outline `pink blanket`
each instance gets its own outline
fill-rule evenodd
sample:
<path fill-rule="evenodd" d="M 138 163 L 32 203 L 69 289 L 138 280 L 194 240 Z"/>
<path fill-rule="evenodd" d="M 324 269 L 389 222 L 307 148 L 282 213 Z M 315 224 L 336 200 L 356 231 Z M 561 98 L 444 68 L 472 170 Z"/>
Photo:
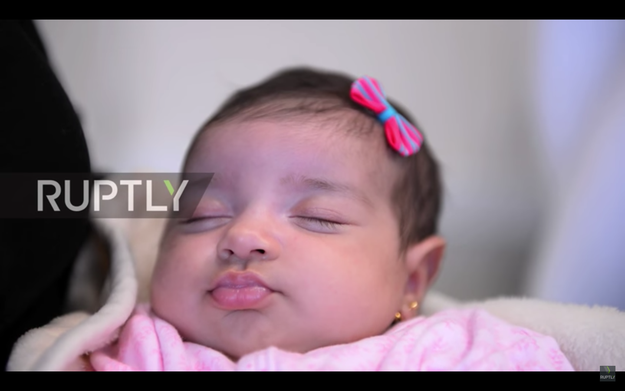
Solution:
<path fill-rule="evenodd" d="M 529 330 L 507 324 L 483 311 L 471 309 L 440 312 L 430 317 L 420 317 L 398 324 L 383 335 L 368 338 L 354 343 L 324 347 L 304 354 L 283 351 L 276 348 L 270 348 L 244 356 L 238 362 L 234 362 L 219 352 L 207 347 L 183 341 L 176 330 L 169 324 L 151 313 L 148 305 L 140 305 L 125 325 L 117 342 L 91 354 L 90 361 L 95 371 L 204 371 L 347 370 L 435 371 L 446 370 L 573 370 L 572 366 L 560 350 L 554 339 Z"/>

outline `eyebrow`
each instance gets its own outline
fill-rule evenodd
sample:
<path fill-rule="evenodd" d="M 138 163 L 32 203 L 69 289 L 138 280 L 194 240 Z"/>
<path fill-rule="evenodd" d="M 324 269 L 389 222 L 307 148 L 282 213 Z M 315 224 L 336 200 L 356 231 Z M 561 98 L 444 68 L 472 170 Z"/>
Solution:
<path fill-rule="evenodd" d="M 321 178 L 313 178 L 303 175 L 297 175 L 291 174 L 281 179 L 280 182 L 283 186 L 298 187 L 302 187 L 308 190 L 317 190 L 319 191 L 336 193 L 346 195 L 362 202 L 371 207 L 374 207 L 373 202 L 361 190 L 349 185 L 328 180 Z"/>

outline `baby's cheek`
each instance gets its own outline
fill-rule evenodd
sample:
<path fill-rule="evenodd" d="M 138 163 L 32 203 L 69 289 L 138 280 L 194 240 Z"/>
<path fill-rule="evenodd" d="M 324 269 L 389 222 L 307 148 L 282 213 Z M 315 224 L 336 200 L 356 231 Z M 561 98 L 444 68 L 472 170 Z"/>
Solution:
<path fill-rule="evenodd" d="M 150 303 L 153 311 L 161 318 L 173 324 L 177 324 L 177 321 L 185 318 L 185 313 L 189 312 L 189 306 L 192 302 L 189 287 L 188 278 L 183 271 L 185 266 L 176 267 L 176 263 L 174 259 L 163 259 L 159 260 L 155 269 L 152 281 Z"/>
<path fill-rule="evenodd" d="M 168 300 L 169 297 L 174 298 L 182 292 L 191 272 L 184 259 L 184 252 L 178 247 L 171 247 L 166 243 L 162 248 L 156 263 L 152 278 L 151 287 L 151 295 L 152 303 L 161 303 Z"/>
<path fill-rule="evenodd" d="M 150 288 L 151 292 L 150 298 L 151 306 L 156 310 L 161 310 L 168 306 L 168 298 L 172 297 L 170 292 L 176 290 L 172 283 L 173 279 L 170 279 L 163 262 L 158 262 L 154 271 Z"/>
<path fill-rule="evenodd" d="M 207 240 L 201 235 L 179 235 L 171 234 L 164 237 L 152 279 L 152 297 L 160 297 L 164 300 L 180 299 L 184 296 L 205 288 L 209 274 L 210 265 L 214 252 L 208 248 Z"/>

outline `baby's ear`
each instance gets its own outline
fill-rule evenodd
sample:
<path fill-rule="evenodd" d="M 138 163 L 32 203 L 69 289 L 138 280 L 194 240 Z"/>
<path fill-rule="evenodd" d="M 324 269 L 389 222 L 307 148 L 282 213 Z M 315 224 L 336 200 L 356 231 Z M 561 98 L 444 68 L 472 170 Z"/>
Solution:
<path fill-rule="evenodd" d="M 409 247 L 405 256 L 405 263 L 409 276 L 406 292 L 406 302 L 414 301 L 418 302 L 422 300 L 427 290 L 433 283 L 438 272 L 445 248 L 445 240 L 439 236 L 431 236 Z"/>

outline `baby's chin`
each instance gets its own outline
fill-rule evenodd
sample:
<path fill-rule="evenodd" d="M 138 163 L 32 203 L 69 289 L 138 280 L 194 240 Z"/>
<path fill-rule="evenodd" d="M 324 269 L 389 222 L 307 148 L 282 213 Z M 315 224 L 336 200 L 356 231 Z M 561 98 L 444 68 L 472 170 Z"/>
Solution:
<path fill-rule="evenodd" d="M 227 340 L 221 339 L 218 344 L 213 341 L 194 341 L 187 338 L 183 337 L 185 341 L 197 343 L 212 349 L 221 353 L 234 362 L 238 362 L 241 358 L 257 352 L 260 352 L 270 348 L 276 348 L 284 351 L 303 354 L 323 346 L 323 344 L 318 344 L 304 343 L 300 341 L 297 343 L 292 343 L 276 338 L 246 338 L 245 340 L 237 339 Z"/>
<path fill-rule="evenodd" d="M 183 337 L 186 341 L 196 343 L 212 349 L 219 352 L 234 362 L 238 362 L 242 357 L 271 348 L 275 348 L 287 352 L 304 354 L 319 349 L 331 346 L 345 344 L 355 342 L 368 337 L 372 337 L 379 334 L 372 333 L 365 335 L 345 335 L 341 336 L 331 335 L 318 335 L 314 336 L 307 332 L 305 336 L 299 335 L 274 334 L 261 337 L 259 334 L 252 337 L 240 338 L 231 336 L 214 338 L 214 336 L 202 340 L 196 339 L 195 340 Z"/>

